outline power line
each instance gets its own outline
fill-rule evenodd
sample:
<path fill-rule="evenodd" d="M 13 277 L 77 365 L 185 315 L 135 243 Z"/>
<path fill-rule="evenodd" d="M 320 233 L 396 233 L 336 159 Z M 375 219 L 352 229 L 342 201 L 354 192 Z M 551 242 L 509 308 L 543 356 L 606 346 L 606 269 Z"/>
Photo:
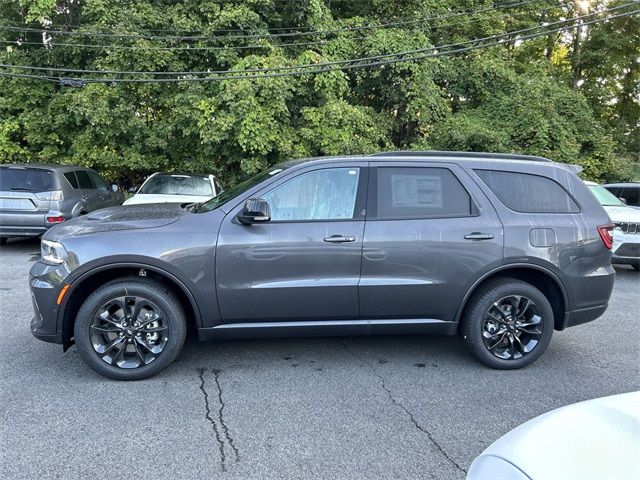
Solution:
<path fill-rule="evenodd" d="M 323 35 L 366 30 L 403 26 L 431 21 L 457 17 L 468 14 L 482 13 L 494 10 L 498 10 L 536 3 L 545 0 L 523 0 L 508 4 L 498 4 L 487 7 L 444 15 L 402 21 L 398 21 L 362 26 L 310 31 L 264 34 L 236 35 L 225 35 L 221 36 L 211 35 L 180 36 L 176 35 L 158 35 L 122 34 L 91 32 L 56 30 L 38 29 L 26 27 L 17 27 L 0 25 L 0 30 L 42 33 L 64 35 L 78 35 L 95 37 L 118 38 L 132 38 L 152 40 L 206 40 L 210 41 L 219 40 L 282 38 L 316 35 Z"/>
<path fill-rule="evenodd" d="M 377 67 L 406 62 L 410 62 L 467 52 L 501 45 L 517 41 L 524 41 L 555 33 L 569 30 L 575 28 L 575 24 L 547 30 L 515 38 L 504 38 L 487 44 L 475 45 L 447 51 L 437 51 L 421 55 L 362 63 L 358 63 L 359 59 L 348 60 L 349 64 L 343 64 L 339 66 L 330 66 L 311 70 L 256 74 L 248 75 L 242 74 L 250 70 L 235 71 L 226 71 L 235 75 L 225 75 L 202 77 L 166 78 L 66 78 L 28 74 L 20 74 L 0 71 L 0 76 L 35 79 L 57 83 L 66 83 L 73 86 L 83 86 L 87 83 L 105 83 L 109 84 L 126 83 L 167 83 L 205 81 L 242 80 L 306 75 L 360 68 Z M 639 13 L 640 9 L 583 22 L 582 25 L 587 25 L 604 22 L 617 18 L 627 17 Z M 288 68 L 298 68 L 323 66 L 322 64 L 302 65 Z M 264 69 L 261 71 L 272 70 L 283 70 L 281 69 Z M 431 50 L 437 50 L 436 46 Z"/>
<path fill-rule="evenodd" d="M 101 34 L 111 35 L 112 32 L 97 31 L 93 32 L 77 32 L 70 30 L 58 30 L 49 30 L 49 28 L 54 28 L 53 24 L 44 29 L 36 29 L 33 27 L 21 27 L 21 25 L 16 25 L 20 22 L 13 22 L 5 20 L 4 21 L 15 25 L 9 25 L 21 28 L 32 28 L 40 32 L 45 31 L 50 33 L 55 32 L 65 32 L 70 34 L 74 33 L 91 34 Z M 160 29 L 145 28 L 141 29 L 146 32 L 160 32 L 183 33 L 203 33 L 205 30 L 190 29 L 192 30 Z M 278 27 L 266 28 L 269 32 L 292 31 L 300 31 L 311 30 L 315 27 L 305 26 L 298 26 L 296 27 Z M 209 33 L 238 33 L 251 31 L 247 29 L 215 29 Z M 447 14 L 455 14 L 478 13 L 478 9 L 454 9 Z M 503 4 L 496 4 L 488 9 L 510 8 L 512 6 L 519 6 L 516 3 L 512 4 L 507 3 Z M 393 21 L 415 21 L 415 17 L 401 17 Z M 62 27 L 71 28 L 83 28 L 83 25 L 71 24 L 66 24 Z M 424 20 L 436 19 L 439 17 L 428 17 Z M 553 8 L 561 7 L 565 5 L 559 5 Z M 550 0 L 538 0 L 537 2 Z M 523 5 L 530 2 L 522 2 Z"/>
<path fill-rule="evenodd" d="M 521 35 L 539 29 L 570 22 L 574 24 L 578 21 L 598 15 L 623 9 L 639 2 L 632 2 L 589 14 L 527 28 L 451 44 L 427 47 L 405 51 L 351 59 L 328 62 L 279 67 L 248 69 L 242 70 L 243 73 L 267 73 L 312 68 L 328 67 L 357 62 L 366 62 L 406 55 L 413 55 L 427 52 L 494 40 L 501 37 Z M 178 75 L 218 75 L 235 74 L 236 72 L 232 70 L 179 71 L 167 71 L 163 72 L 153 71 L 96 70 L 20 65 L 0 64 L 1 68 L 12 68 L 22 70 L 27 70 L 72 73 L 122 75 L 150 75 L 155 76 Z"/>
<path fill-rule="evenodd" d="M 269 44 L 210 46 L 194 46 L 178 47 L 174 46 L 166 47 L 147 46 L 117 45 L 65 43 L 52 42 L 48 43 L 17 40 L 0 40 L 0 43 L 8 44 L 20 46 L 23 45 L 35 45 L 45 47 L 52 46 L 86 48 L 98 48 L 119 50 L 124 49 L 128 50 L 173 51 L 202 51 L 258 49 L 263 48 L 284 48 L 308 46 L 323 45 L 332 42 L 333 40 L 326 39 L 314 41 L 304 42 Z M 435 30 L 460 25 L 465 25 L 485 20 L 484 18 L 472 18 L 461 21 L 427 26 L 427 28 Z M 501 18 L 525 15 L 531 15 L 532 12 L 522 11 L 521 12 L 503 13 L 499 15 Z M 558 6 L 538 10 L 534 13 L 538 14 L 558 8 Z M 355 38 L 355 40 L 368 38 L 365 35 Z"/>

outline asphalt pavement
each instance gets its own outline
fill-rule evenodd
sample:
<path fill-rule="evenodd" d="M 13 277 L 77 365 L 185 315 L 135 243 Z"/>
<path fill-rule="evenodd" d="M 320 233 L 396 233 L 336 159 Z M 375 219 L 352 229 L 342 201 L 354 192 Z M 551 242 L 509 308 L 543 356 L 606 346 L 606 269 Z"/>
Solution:
<path fill-rule="evenodd" d="M 61 346 L 41 342 L 30 336 L 31 302 L 27 283 L 28 269 L 38 257 L 38 241 L 11 241 L 0 249 L 0 476 L 4 479 L 94 478 L 181 479 L 304 479 L 319 478 L 372 479 L 463 478 L 472 460 L 497 438 L 524 421 L 550 410 L 587 399 L 640 390 L 640 275 L 628 268 L 619 268 L 609 310 L 597 321 L 555 333 L 548 351 L 532 366 L 518 371 L 492 371 L 472 359 L 457 338 L 420 336 L 250 340 L 200 343 L 192 335 L 176 363 L 159 376 L 139 382 L 119 382 L 100 377 L 83 363 L 75 347 L 63 354 Z M 554 447 L 550 444 L 533 446 L 534 450 Z"/>

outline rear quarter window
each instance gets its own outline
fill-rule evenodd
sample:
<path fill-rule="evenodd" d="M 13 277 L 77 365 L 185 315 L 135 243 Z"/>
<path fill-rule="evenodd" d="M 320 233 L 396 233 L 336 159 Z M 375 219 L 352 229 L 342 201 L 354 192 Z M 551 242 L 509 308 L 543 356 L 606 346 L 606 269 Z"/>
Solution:
<path fill-rule="evenodd" d="M 474 171 L 503 204 L 512 210 L 525 213 L 576 213 L 580 211 L 579 206 L 562 186 L 552 179 L 537 175 L 514 172 L 478 169 Z"/>

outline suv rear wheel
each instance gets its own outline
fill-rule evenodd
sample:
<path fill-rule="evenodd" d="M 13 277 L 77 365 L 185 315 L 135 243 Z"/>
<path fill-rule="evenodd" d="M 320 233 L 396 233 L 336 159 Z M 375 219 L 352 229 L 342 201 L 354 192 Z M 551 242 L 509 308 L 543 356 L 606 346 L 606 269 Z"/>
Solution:
<path fill-rule="evenodd" d="M 77 315 L 74 330 L 75 340 L 81 355 L 87 364 L 97 372 L 114 379 L 123 380 L 139 380 L 155 375 L 170 365 L 177 357 L 183 345 L 186 335 L 186 323 L 184 313 L 175 295 L 163 285 L 151 281 L 129 280 L 120 279 L 110 282 L 95 290 L 84 302 Z"/>
<path fill-rule="evenodd" d="M 554 317 L 553 310 L 546 296 L 539 290 L 530 284 L 516 279 L 504 278 L 492 281 L 478 291 L 472 298 L 464 316 L 461 330 L 462 338 L 473 355 L 486 365 L 498 369 L 515 369 L 524 367 L 532 363 L 543 354 L 550 342 L 554 326 Z"/>

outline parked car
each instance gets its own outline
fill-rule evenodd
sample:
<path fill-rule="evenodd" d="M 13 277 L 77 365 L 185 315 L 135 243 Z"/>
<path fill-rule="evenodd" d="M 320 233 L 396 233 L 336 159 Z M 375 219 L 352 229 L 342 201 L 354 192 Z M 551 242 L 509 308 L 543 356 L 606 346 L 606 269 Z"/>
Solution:
<path fill-rule="evenodd" d="M 612 263 L 617 264 L 627 264 L 632 266 L 635 270 L 640 271 L 640 210 L 634 208 L 624 204 L 623 202 L 604 187 L 593 182 L 585 182 L 609 215 L 615 226 L 613 234 L 612 259 Z"/>
<path fill-rule="evenodd" d="M 209 200 L 220 193 L 222 190 L 216 179 L 213 175 L 172 174 L 162 173 L 153 173 L 143 184 L 134 195 L 124 202 L 125 205 L 162 203 L 201 203 Z"/>
<path fill-rule="evenodd" d="M 36 308 L 31 332 L 42 340 L 60 343 L 67 349 L 74 340 L 84 360 L 96 371 L 115 379 L 141 379 L 160 372 L 178 356 L 188 324 L 197 330 L 200 339 L 252 337 L 369 334 L 459 334 L 474 356 L 490 367 L 506 370 L 528 366 L 547 348 L 553 332 L 596 319 L 606 310 L 615 277 L 611 266 L 612 226 L 604 209 L 570 167 L 541 158 L 501 154 L 426 152 L 399 152 L 360 157 L 306 159 L 282 163 L 201 204 L 138 205 L 103 210 L 55 227 L 43 237 L 41 258 L 31 269 L 30 283 Z"/>
<path fill-rule="evenodd" d="M 474 460 L 467 475 L 467 480 L 494 480 L 599 479 L 640 479 L 640 392 L 632 392 L 583 402 L 557 409 L 533 419 L 519 426 L 496 441 Z"/>
<path fill-rule="evenodd" d="M 101 208 L 120 205 L 125 198 L 116 185 L 109 186 L 101 176 L 92 169 L 74 166 L 22 164 L 0 164 L 0 241 L 3 245 L 9 237 L 34 236 L 41 235 L 54 225 Z"/>
<path fill-rule="evenodd" d="M 640 208 L 640 182 L 634 182 L 632 183 L 605 184 L 604 187 L 617 197 L 623 200 L 623 202 L 627 205 Z"/>

